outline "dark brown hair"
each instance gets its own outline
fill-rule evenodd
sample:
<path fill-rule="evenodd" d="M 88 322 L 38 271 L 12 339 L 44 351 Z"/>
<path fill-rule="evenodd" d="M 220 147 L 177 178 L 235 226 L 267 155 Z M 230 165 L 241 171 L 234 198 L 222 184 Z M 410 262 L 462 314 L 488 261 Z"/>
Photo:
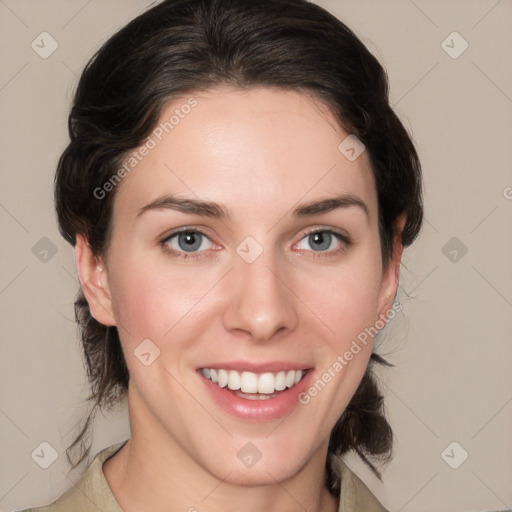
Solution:
<path fill-rule="evenodd" d="M 166 0 L 137 17 L 105 43 L 87 65 L 80 78 L 69 119 L 70 142 L 59 160 L 55 184 L 55 200 L 60 232 L 74 246 L 77 234 L 85 235 L 94 254 L 103 256 L 108 248 L 114 189 L 100 198 L 94 192 L 112 178 L 129 152 L 143 143 L 155 127 L 163 108 L 170 100 L 221 85 L 242 88 L 261 86 L 294 90 L 312 95 L 324 103 L 348 133 L 356 135 L 365 145 L 371 160 L 378 195 L 379 229 L 384 265 L 390 261 L 393 249 L 394 221 L 403 213 L 407 217 L 400 244 L 409 246 L 418 234 L 422 220 L 422 192 L 420 163 L 411 138 L 389 104 L 387 76 L 382 66 L 348 27 L 324 9 L 305 0 Z M 83 443 L 97 409 L 110 407 L 124 397 L 128 387 L 129 376 L 116 327 L 103 326 L 92 317 L 82 291 L 74 302 L 91 390 L 88 400 L 94 403 L 81 431 L 66 453 L 71 464 L 70 450 L 80 443 L 82 453 L 74 468 L 90 453 L 90 443 L 86 450 Z M 357 392 L 331 432 L 329 452 L 337 456 L 354 449 L 377 475 L 373 461 L 390 458 L 393 435 L 384 413 L 382 397 L 371 369 L 374 363 L 387 364 L 374 352 Z M 325 482 L 333 494 L 339 494 L 339 478 L 328 461 Z"/>

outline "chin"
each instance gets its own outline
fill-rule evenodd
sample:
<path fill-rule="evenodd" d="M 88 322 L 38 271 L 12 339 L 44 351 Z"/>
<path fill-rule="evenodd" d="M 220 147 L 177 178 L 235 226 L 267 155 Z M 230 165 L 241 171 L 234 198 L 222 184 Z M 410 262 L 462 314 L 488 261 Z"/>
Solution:
<path fill-rule="evenodd" d="M 261 461 L 254 466 L 247 468 L 239 468 L 233 469 L 229 476 L 223 475 L 215 475 L 220 479 L 233 485 L 248 486 L 257 486 L 272 485 L 278 482 L 282 482 L 292 477 L 299 472 L 301 467 L 284 463 L 278 464 L 271 464 L 263 465 Z"/>
<path fill-rule="evenodd" d="M 258 441 L 253 442 L 248 440 L 241 449 L 235 451 L 235 458 L 223 457 L 223 462 L 211 465 L 211 460 L 205 467 L 210 466 L 210 473 L 218 479 L 235 485 L 256 486 L 273 484 L 284 481 L 296 475 L 307 463 L 308 459 L 302 457 L 298 448 L 287 450 L 273 449 L 269 446 L 260 450 L 256 446 Z M 271 454 L 266 457 L 265 452 Z"/>

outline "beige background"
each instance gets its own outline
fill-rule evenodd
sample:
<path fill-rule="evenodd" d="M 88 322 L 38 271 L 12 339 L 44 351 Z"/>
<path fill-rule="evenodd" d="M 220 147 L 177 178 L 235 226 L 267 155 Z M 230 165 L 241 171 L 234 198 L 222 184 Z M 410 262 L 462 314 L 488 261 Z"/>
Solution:
<path fill-rule="evenodd" d="M 381 349 L 397 367 L 378 371 L 386 391 L 387 408 L 397 439 L 394 459 L 387 467 L 382 485 L 352 456 L 346 458 L 390 511 L 482 511 L 512 508 L 512 312 L 512 66 L 511 0 L 386 0 L 318 0 L 347 23 L 382 61 L 390 76 L 392 101 L 406 126 L 411 129 L 423 163 L 426 193 L 426 221 L 420 239 L 405 255 L 400 296 L 405 314 L 390 325 Z M 78 73 L 101 42 L 152 2 L 148 0 L 0 0 L 0 127 L 1 133 L 0 246 L 1 376 L 0 417 L 1 445 L 0 511 L 8 511 L 51 502 L 80 477 L 68 471 L 64 450 L 85 410 L 82 402 L 88 391 L 75 332 L 72 304 L 77 287 L 71 248 L 62 241 L 55 225 L 52 201 L 52 181 L 57 160 L 67 141 L 66 116 Z M 130 436 L 124 407 L 97 420 L 92 453 Z M 56 450 L 59 458 L 47 469 L 42 469 L 30 455 L 44 441 Z M 58 42 L 58 49 L 44 60 L 30 46 L 44 30 Z M 442 42 L 456 30 L 470 46 L 456 59 L 447 54 L 462 50 L 463 40 L 452 35 L 443 46 Z M 463 449 L 470 455 L 457 469 L 449 467 L 462 461 Z"/>

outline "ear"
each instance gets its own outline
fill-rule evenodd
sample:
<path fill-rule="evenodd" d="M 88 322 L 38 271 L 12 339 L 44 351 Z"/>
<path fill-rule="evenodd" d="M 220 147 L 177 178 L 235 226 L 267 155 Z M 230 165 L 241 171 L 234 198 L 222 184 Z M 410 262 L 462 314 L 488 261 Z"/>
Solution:
<path fill-rule="evenodd" d="M 399 272 L 403 246 L 402 248 L 401 237 L 406 220 L 405 214 L 401 214 L 394 222 L 394 227 L 392 257 L 383 271 L 379 296 L 379 315 L 385 315 L 387 311 L 391 308 L 398 289 L 399 279 Z"/>
<path fill-rule="evenodd" d="M 82 290 L 88 303 L 92 316 L 103 325 L 112 326 L 116 325 L 108 281 L 108 274 L 102 260 L 93 254 L 86 238 L 82 235 L 77 235 L 74 251 L 75 263 Z"/>

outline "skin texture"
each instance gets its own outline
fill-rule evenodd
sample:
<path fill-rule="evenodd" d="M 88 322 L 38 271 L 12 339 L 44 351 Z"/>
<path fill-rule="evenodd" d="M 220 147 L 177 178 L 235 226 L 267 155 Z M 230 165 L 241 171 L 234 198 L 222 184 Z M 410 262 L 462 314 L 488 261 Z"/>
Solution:
<path fill-rule="evenodd" d="M 103 466 L 105 476 L 123 510 L 189 510 L 236 510 L 243 502 L 245 511 L 337 510 L 337 504 L 324 487 L 323 477 L 330 431 L 357 389 L 371 354 L 372 342 L 362 349 L 308 405 L 299 405 L 288 417 L 270 421 L 245 421 L 228 415 L 207 395 L 196 370 L 216 361 L 291 361 L 311 366 L 318 377 L 344 353 L 358 334 L 391 308 L 397 287 L 401 245 L 396 243 L 393 260 L 383 269 L 377 218 L 377 196 L 367 151 L 351 163 L 337 148 L 347 134 L 320 102 L 298 92 L 260 88 L 245 90 L 220 88 L 194 94 L 196 105 L 123 180 L 116 191 L 111 244 L 106 255 L 95 258 L 82 235 L 77 237 L 75 258 L 80 280 L 94 317 L 101 323 L 118 327 L 130 375 L 128 402 L 132 439 Z M 223 219 L 165 209 L 152 210 L 138 216 L 141 208 L 164 194 L 221 203 L 231 216 Z M 183 258 L 166 252 L 161 242 L 182 226 L 206 233 L 200 251 Z M 341 195 L 350 193 L 366 203 L 368 214 L 356 205 L 306 217 L 292 216 L 292 211 L 300 205 Z M 331 229 L 351 237 L 351 246 L 333 239 L 329 251 L 315 251 L 307 235 L 310 230 Z M 150 366 L 143 365 L 133 352 L 143 339 L 150 339 L 162 353 Z M 248 235 L 254 238 L 264 251 L 253 263 L 246 263 L 235 250 Z M 236 454 L 249 441 L 263 453 L 258 464 L 246 469 Z M 161 120 L 167 120 L 189 97 L 171 102 L 162 113 Z M 166 244 L 179 251 L 177 238 Z"/>

